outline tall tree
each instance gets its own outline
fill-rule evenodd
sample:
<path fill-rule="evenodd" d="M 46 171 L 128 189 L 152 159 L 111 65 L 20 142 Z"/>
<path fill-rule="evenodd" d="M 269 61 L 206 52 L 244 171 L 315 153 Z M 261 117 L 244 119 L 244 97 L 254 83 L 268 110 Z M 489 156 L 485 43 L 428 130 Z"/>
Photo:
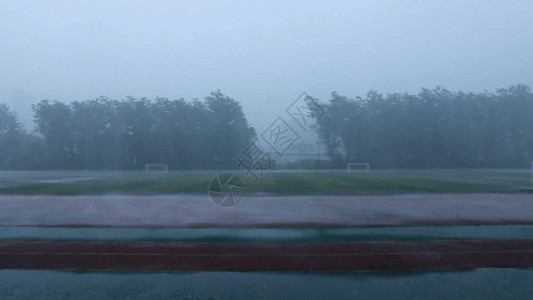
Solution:
<path fill-rule="evenodd" d="M 68 105 L 56 101 L 52 102 L 44 100 L 33 106 L 36 127 L 37 131 L 43 135 L 47 148 L 47 155 L 48 163 L 52 168 L 61 169 L 71 168 L 75 167 L 74 160 L 74 151 L 75 147 L 74 143 L 73 124 L 72 111 Z"/>
<path fill-rule="evenodd" d="M 210 155 L 213 159 L 213 166 L 228 167 L 234 167 L 234 157 L 244 150 L 256 135 L 254 129 L 249 126 L 241 106 L 238 102 L 231 98 L 226 96 L 218 90 L 206 97 L 205 101 L 209 116 L 209 123 L 206 129 L 208 130 L 210 141 L 213 145 Z"/>
<path fill-rule="evenodd" d="M 15 113 L 8 108 L 6 104 L 0 103 L 0 168 L 13 168 L 17 164 L 17 160 L 21 157 L 18 156 L 21 144 L 21 138 L 23 134 L 21 125 Z"/>

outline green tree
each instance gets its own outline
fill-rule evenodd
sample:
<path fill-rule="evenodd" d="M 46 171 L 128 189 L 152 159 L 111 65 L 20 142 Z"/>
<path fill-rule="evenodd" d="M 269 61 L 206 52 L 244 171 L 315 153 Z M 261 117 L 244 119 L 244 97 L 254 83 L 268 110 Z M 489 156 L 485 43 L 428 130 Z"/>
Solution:
<path fill-rule="evenodd" d="M 73 124 L 72 111 L 68 105 L 56 101 L 52 102 L 44 100 L 33 106 L 36 127 L 37 131 L 43 136 L 47 149 L 46 157 L 48 165 L 52 168 L 57 169 L 66 169 L 75 167 L 74 162 L 75 150 L 73 128 Z"/>
<path fill-rule="evenodd" d="M 15 113 L 8 108 L 6 104 L 0 103 L 0 168 L 13 168 L 17 165 L 17 161 L 19 158 L 19 152 L 21 144 L 21 140 L 23 133 L 21 125 Z"/>
<path fill-rule="evenodd" d="M 255 132 L 253 128 L 249 126 L 241 106 L 238 102 L 231 98 L 226 96 L 217 90 L 205 99 L 205 105 L 207 109 L 209 123 L 204 126 L 208 134 L 206 135 L 209 139 L 210 147 L 208 154 L 212 161 L 212 167 L 235 167 L 234 157 L 240 154 L 252 140 L 255 136 Z"/>

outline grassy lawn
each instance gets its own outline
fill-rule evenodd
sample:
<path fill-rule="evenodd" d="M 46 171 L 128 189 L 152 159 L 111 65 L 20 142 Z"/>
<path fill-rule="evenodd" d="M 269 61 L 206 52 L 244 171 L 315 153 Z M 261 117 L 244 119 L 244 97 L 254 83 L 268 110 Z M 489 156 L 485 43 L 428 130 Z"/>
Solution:
<path fill-rule="evenodd" d="M 532 191 L 531 173 L 526 170 L 499 170 L 458 169 L 454 170 L 376 170 L 369 173 L 348 173 L 344 171 L 315 171 L 267 172 L 256 182 L 242 171 L 234 171 L 243 180 L 246 194 L 292 195 L 366 195 L 422 193 L 519 193 Z M 207 194 L 210 179 L 219 173 L 233 171 L 174 171 L 167 173 L 148 173 L 137 171 L 15 171 L 11 172 L 0 172 L 0 194 L 8 195 L 73 195 L 96 194 Z"/>

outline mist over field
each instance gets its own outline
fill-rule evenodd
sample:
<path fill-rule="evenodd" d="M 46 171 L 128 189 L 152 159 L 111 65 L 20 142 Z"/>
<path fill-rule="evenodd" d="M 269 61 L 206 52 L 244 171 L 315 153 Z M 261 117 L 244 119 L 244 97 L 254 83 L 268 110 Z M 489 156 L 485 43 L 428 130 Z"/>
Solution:
<path fill-rule="evenodd" d="M 532 299 L 533 258 L 533 1 L 527 0 L 288 0 L 143 0 L 0 0 L 0 299 Z"/>
<path fill-rule="evenodd" d="M 533 6 L 529 1 L 500 2 L 496 1 L 382 1 L 378 3 L 341 1 L 334 4 L 315 1 L 256 1 L 208 1 L 188 2 L 94 1 L 77 3 L 59 0 L 38 2 L 24 1 L 2 1 L 0 8 L 0 168 L 6 170 L 141 170 L 152 164 L 172 170 L 225 169 L 258 170 L 277 169 L 341 169 L 352 163 L 364 163 L 378 169 L 427 168 L 529 168 L 533 153 L 532 39 L 533 27 L 529 14 Z"/>

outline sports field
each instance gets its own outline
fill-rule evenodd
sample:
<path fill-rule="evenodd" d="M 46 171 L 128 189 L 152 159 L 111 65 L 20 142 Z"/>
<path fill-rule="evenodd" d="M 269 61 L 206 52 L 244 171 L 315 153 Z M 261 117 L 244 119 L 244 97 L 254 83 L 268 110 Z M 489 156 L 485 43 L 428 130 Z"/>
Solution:
<path fill-rule="evenodd" d="M 375 280 L 375 284 L 395 289 L 397 280 L 389 283 L 388 278 L 398 270 L 425 270 L 413 281 L 404 273 L 397 273 L 404 283 L 420 290 L 425 277 L 454 278 L 462 275 L 464 281 L 482 282 L 497 287 L 499 274 L 515 274 L 523 281 L 531 276 L 530 268 L 533 255 L 532 230 L 533 223 L 531 170 L 376 170 L 366 173 L 339 171 L 268 171 L 256 182 L 242 171 L 234 171 L 244 182 L 245 195 L 235 208 L 221 209 L 209 200 L 208 192 L 211 179 L 224 171 L 172 171 L 168 173 L 149 173 L 138 171 L 68 171 L 0 172 L 0 262 L 3 269 L 22 269 L 22 271 L 3 270 L 4 278 L 29 276 L 41 281 L 47 276 L 54 276 L 56 282 L 75 281 L 82 278 L 120 280 L 126 275 L 144 284 L 152 285 L 155 277 L 167 276 L 168 282 L 190 282 L 197 285 L 209 281 L 222 284 L 218 275 L 237 279 L 239 273 L 218 273 L 218 271 L 249 271 L 269 289 L 285 278 L 309 279 L 308 286 L 314 279 L 331 284 L 346 279 L 338 294 L 342 299 L 356 294 L 367 295 L 373 291 L 363 291 L 362 281 Z M 145 289 L 147 296 L 165 295 L 192 296 L 187 291 L 167 290 L 165 285 L 156 290 Z M 6 289 L 1 295 L 21 296 L 26 290 L 18 292 L 16 280 L 2 279 Z M 266 271 L 315 272 L 343 272 L 357 270 L 366 272 L 338 275 L 305 275 L 301 273 L 260 273 Z M 113 273 L 82 273 L 43 271 L 37 269 L 86 270 L 113 270 Z M 427 270 L 473 269 L 479 268 L 514 268 L 510 269 L 480 269 L 471 272 L 461 271 L 434 273 Z M 194 273 L 121 273 L 139 271 L 194 271 Z M 263 291 L 252 291 L 248 282 L 247 294 L 277 296 Z M 216 287 L 202 297 L 223 295 Z M 506 284 L 492 291 L 502 296 Z M 30 294 L 42 293 L 38 286 L 33 285 Z M 518 282 L 519 293 L 513 296 L 520 297 L 525 290 Z M 368 273 L 372 270 L 390 270 L 383 273 Z M 72 294 L 68 288 L 58 291 Z M 450 292 L 433 294 L 438 297 Z"/>
<path fill-rule="evenodd" d="M 241 170 L 231 171 L 171 171 L 167 173 L 147 173 L 142 171 L 0 171 L 0 195 L 62 195 L 119 194 L 207 194 L 210 180 L 219 173 L 230 172 L 237 174 L 243 180 L 245 193 L 255 195 L 377 195 L 425 193 L 451 194 L 480 193 L 531 193 L 533 187 L 531 170 L 457 169 L 430 170 L 375 170 L 368 173 L 347 172 L 342 170 L 313 171 L 266 171 L 256 180 Z"/>

